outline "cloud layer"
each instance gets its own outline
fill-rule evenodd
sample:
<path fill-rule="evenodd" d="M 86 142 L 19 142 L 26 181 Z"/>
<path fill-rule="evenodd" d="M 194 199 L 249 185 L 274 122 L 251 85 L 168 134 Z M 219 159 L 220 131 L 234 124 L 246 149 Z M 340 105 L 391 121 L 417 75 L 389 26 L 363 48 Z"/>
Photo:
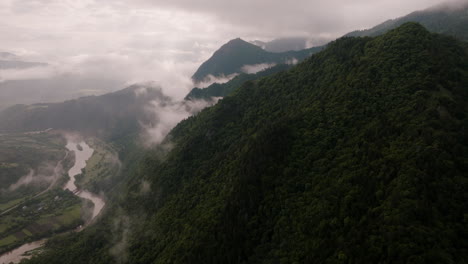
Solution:
<path fill-rule="evenodd" d="M 370 27 L 387 19 L 396 17 L 443 2 L 443 0 L 358 0 L 354 1 L 340 0 L 296 0 L 292 2 L 275 0 L 240 0 L 236 1 L 224 0 L 81 0 L 1 0 L 0 5 L 0 33 L 2 40 L 0 51 L 10 51 L 27 59 L 55 63 L 65 67 L 80 65 L 99 74 L 105 73 L 120 76 L 123 71 L 133 79 L 158 79 L 159 70 L 175 72 L 173 68 L 194 71 L 199 64 L 206 59 L 222 44 L 235 37 L 242 37 L 248 39 L 270 39 L 283 36 L 301 36 L 313 39 L 322 37 L 333 38 L 352 30 Z"/>

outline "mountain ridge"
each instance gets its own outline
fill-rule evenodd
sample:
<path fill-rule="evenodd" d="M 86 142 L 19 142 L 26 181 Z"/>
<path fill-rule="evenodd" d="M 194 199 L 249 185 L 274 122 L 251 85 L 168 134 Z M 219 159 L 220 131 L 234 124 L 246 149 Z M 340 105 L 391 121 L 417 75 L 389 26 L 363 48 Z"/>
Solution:
<path fill-rule="evenodd" d="M 418 22 L 432 32 L 441 34 L 450 35 L 465 41 L 468 41 L 468 3 L 459 3 L 459 4 L 453 3 L 452 4 L 448 3 L 437 5 L 424 10 L 416 11 L 396 19 L 390 19 L 369 29 L 352 31 L 344 36 L 376 36 L 382 34 L 407 22 Z"/>

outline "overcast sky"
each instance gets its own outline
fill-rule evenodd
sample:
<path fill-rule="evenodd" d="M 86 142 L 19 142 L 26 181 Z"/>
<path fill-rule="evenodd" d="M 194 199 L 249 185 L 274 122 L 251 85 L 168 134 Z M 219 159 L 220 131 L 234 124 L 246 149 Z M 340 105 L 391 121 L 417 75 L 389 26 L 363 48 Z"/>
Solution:
<path fill-rule="evenodd" d="M 0 51 L 7 51 L 15 53 L 27 59 L 49 62 L 55 67 L 46 73 L 50 75 L 59 72 L 75 72 L 80 74 L 120 78 L 128 83 L 151 80 L 160 83 L 164 90 L 171 95 L 182 97 L 191 86 L 189 78 L 202 61 L 206 60 L 218 47 L 232 38 L 239 37 L 249 40 L 259 39 L 266 40 L 277 37 L 294 36 L 335 38 L 353 30 L 371 27 L 390 18 L 394 18 L 444 2 L 440 0 L 261 0 L 74 0 L 0 0 Z"/>

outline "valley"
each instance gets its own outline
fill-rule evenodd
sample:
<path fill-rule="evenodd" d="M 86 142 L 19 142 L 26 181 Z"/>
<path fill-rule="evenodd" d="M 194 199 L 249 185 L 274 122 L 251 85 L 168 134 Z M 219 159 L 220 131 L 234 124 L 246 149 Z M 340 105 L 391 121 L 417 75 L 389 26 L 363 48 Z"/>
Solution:
<path fill-rule="evenodd" d="M 65 147 L 68 151 L 64 159 L 59 161 L 60 165 L 69 155 L 74 157 L 74 163 L 66 167 L 68 178 L 63 187 L 55 180 L 44 190 L 37 194 L 6 202 L 2 204 L 3 211 L 1 212 L 2 220 L 0 224 L 0 263 L 17 262 L 24 257 L 23 254 L 41 247 L 46 242 L 46 238 L 74 230 L 81 231 L 97 217 L 105 205 L 103 198 L 89 191 L 82 185 L 79 189 L 75 184 L 77 175 L 83 176 L 82 172 L 88 170 L 88 182 L 92 182 L 101 174 L 108 177 L 110 172 L 117 172 L 116 157 L 110 155 L 111 148 L 97 139 L 89 140 L 99 149 L 95 151 L 83 141 L 67 138 Z M 22 139 L 22 147 L 32 147 L 31 141 L 25 140 L 29 137 L 57 137 L 61 139 L 60 143 L 64 143 L 61 135 L 50 135 L 46 132 L 8 135 L 9 138 Z M 93 159 L 100 163 L 97 169 L 97 163 L 87 162 Z M 104 162 L 113 158 L 113 163 Z M 45 153 L 40 153 L 43 158 Z M 107 171 L 107 174 L 102 171 Z"/>

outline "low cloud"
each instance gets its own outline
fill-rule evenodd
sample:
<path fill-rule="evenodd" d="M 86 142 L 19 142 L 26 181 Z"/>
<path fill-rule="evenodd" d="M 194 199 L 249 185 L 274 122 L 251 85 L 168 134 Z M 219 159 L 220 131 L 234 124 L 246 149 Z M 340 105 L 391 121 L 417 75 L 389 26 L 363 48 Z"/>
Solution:
<path fill-rule="evenodd" d="M 144 107 L 147 114 L 147 120 L 145 121 L 140 120 L 140 123 L 143 129 L 142 135 L 143 141 L 146 146 L 150 146 L 160 144 L 174 127 L 181 121 L 199 112 L 206 107 L 216 103 L 218 99 L 208 100 L 201 100 L 179 101 L 171 97 L 165 96 L 163 95 L 152 101 Z M 141 95 L 148 92 L 140 88 L 135 92 Z M 145 89 L 162 89 L 157 87 L 148 87 Z"/>
<path fill-rule="evenodd" d="M 129 240 L 131 224 L 130 223 L 130 218 L 127 216 L 122 214 L 123 215 L 116 216 L 113 221 L 113 225 L 112 229 L 113 239 L 112 246 L 109 250 L 110 256 L 114 257 L 115 263 L 127 263 L 128 257 Z M 119 209 L 120 213 L 121 213 L 121 209 Z"/>
<path fill-rule="evenodd" d="M 258 72 L 262 71 L 275 66 L 277 64 L 273 63 L 264 63 L 260 64 L 250 65 L 245 65 L 240 69 L 245 73 L 250 74 L 254 74 Z"/>
<path fill-rule="evenodd" d="M 56 76 L 60 73 L 55 67 L 51 66 L 44 66 L 40 67 L 35 67 L 20 69 L 16 68 L 8 69 L 0 69 L 0 82 L 15 80 L 27 80 L 48 79 Z"/>
<path fill-rule="evenodd" d="M 151 190 L 151 184 L 150 182 L 146 180 L 142 180 L 140 188 L 140 195 L 144 195 L 149 193 Z"/>
<path fill-rule="evenodd" d="M 291 65 L 295 65 L 299 62 L 298 59 L 294 58 L 292 58 L 290 59 L 285 61 L 286 64 Z"/>
<path fill-rule="evenodd" d="M 37 170 L 30 169 L 29 173 L 23 176 L 14 183 L 10 185 L 7 189 L 9 191 L 15 191 L 21 187 L 25 186 L 50 187 L 54 184 L 63 173 L 63 168 L 60 161 L 58 164 L 47 163 L 40 166 Z"/>
<path fill-rule="evenodd" d="M 226 76 L 222 74 L 223 75 L 218 76 L 214 76 L 210 74 L 206 76 L 202 82 L 197 82 L 196 85 L 199 88 L 205 88 L 215 83 L 223 84 L 228 82 L 237 76 L 238 76 L 237 72 Z"/>

